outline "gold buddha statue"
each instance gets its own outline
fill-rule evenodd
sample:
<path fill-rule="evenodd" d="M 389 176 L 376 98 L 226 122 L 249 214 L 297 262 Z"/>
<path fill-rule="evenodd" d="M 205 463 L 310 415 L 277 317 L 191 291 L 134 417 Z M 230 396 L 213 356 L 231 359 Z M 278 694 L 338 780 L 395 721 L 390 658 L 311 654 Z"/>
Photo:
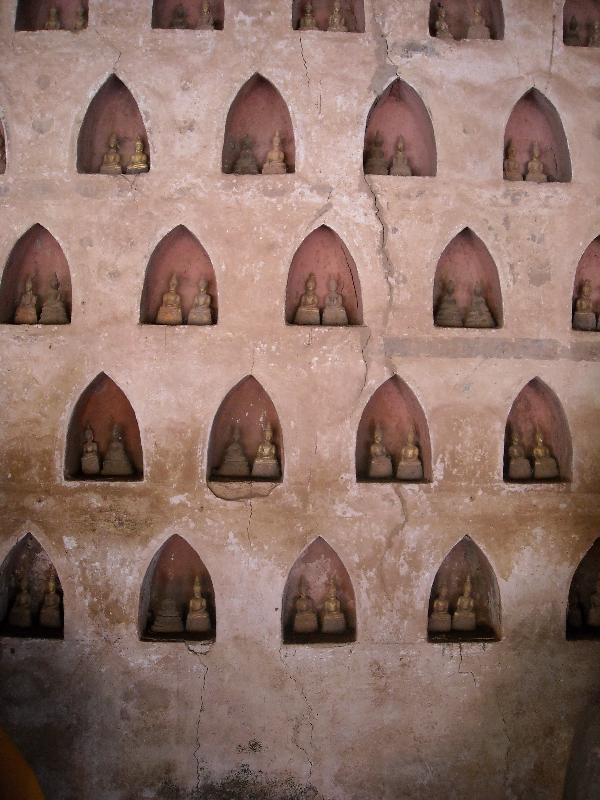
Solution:
<path fill-rule="evenodd" d="M 423 480 L 423 467 L 418 444 L 416 442 L 416 435 L 414 429 L 410 428 L 407 435 L 407 443 L 402 447 L 400 459 L 398 463 L 396 476 L 399 480 L 406 481 L 418 481 Z"/>
<path fill-rule="evenodd" d="M 305 283 L 305 292 L 301 295 L 299 304 L 294 317 L 294 324 L 299 325 L 319 325 L 321 321 L 320 314 L 318 297 L 316 293 L 316 279 L 314 274 L 310 273 Z"/>
<path fill-rule="evenodd" d="M 87 27 L 87 14 L 85 10 L 81 4 L 75 11 L 75 17 L 73 25 L 73 32 L 79 32 L 83 30 Z"/>
<path fill-rule="evenodd" d="M 57 30 L 61 29 L 61 23 L 58 10 L 54 5 L 49 8 L 48 18 L 44 26 L 45 30 Z"/>
<path fill-rule="evenodd" d="M 253 149 L 253 142 L 248 134 L 242 138 L 240 145 L 240 153 L 233 167 L 233 173 L 241 175 L 255 175 L 259 173 L 258 164 Z"/>
<path fill-rule="evenodd" d="M 510 181 L 522 181 L 523 177 L 520 166 L 516 157 L 516 149 L 512 141 L 509 141 L 507 147 L 507 151 L 503 166 L 504 179 Z"/>
<path fill-rule="evenodd" d="M 263 437 L 261 442 L 258 447 L 252 470 L 252 478 L 267 478 L 277 480 L 281 477 L 281 473 L 276 451 L 276 447 L 273 441 L 273 430 L 271 425 L 268 421 L 263 430 Z"/>
<path fill-rule="evenodd" d="M 28 276 L 26 280 L 24 293 L 21 295 L 19 303 L 15 311 L 14 320 L 14 324 L 37 324 L 38 320 L 37 309 L 37 297 L 33 292 L 33 284 L 32 277 Z"/>
<path fill-rule="evenodd" d="M 552 456 L 549 448 L 545 445 L 542 432 L 538 430 L 535 435 L 535 444 L 532 453 L 534 464 L 533 476 L 535 480 L 551 480 L 559 477 L 559 471 L 556 459 Z"/>
<path fill-rule="evenodd" d="M 98 475 L 100 472 L 100 463 L 98 450 L 98 446 L 94 439 L 94 434 L 92 429 L 88 422 L 84 431 L 84 441 L 82 449 L 81 464 L 81 470 L 84 475 Z"/>
<path fill-rule="evenodd" d="M 309 0 L 307 1 L 304 7 L 304 11 L 300 20 L 299 29 L 302 30 L 316 30 L 318 26 L 317 25 L 316 20 L 314 16 L 312 2 Z"/>
<path fill-rule="evenodd" d="M 480 3 L 476 3 L 474 9 L 473 14 L 468 28 L 467 39 L 490 39 L 491 37 L 490 30 L 483 17 Z"/>
<path fill-rule="evenodd" d="M 276 129 L 272 142 L 272 146 L 267 155 L 267 157 L 262 169 L 262 174 L 286 174 L 287 171 L 284 152 L 281 146 L 281 141 L 280 132 Z"/>
<path fill-rule="evenodd" d="M 472 590 L 471 578 L 468 574 L 464 584 L 463 594 L 458 597 L 456 608 L 452 616 L 452 630 L 463 631 L 474 631 L 476 628 L 476 619 L 474 598 L 471 596 Z"/>
<path fill-rule="evenodd" d="M 409 177 L 413 174 L 405 152 L 405 145 L 403 137 L 399 136 L 397 141 L 395 153 L 393 157 L 390 169 L 389 174 L 393 176 L 398 176 Z"/>
<path fill-rule="evenodd" d="M 149 171 L 148 157 L 144 150 L 144 146 L 142 138 L 139 135 L 136 139 L 134 152 L 131 157 L 126 170 L 127 174 L 141 174 Z"/>
<path fill-rule="evenodd" d="M 298 595 L 295 602 L 295 608 L 293 620 L 293 632 L 301 634 L 310 634 L 318 631 L 318 619 L 313 604 L 312 600 L 307 594 L 304 577 L 301 575 L 298 590 Z"/>
<path fill-rule="evenodd" d="M 15 627 L 24 628 L 30 628 L 32 625 L 32 599 L 29 590 L 29 583 L 27 575 L 23 574 L 19 579 L 18 584 L 19 587 L 8 617 L 8 624 Z"/>
<path fill-rule="evenodd" d="M 575 16 L 572 16 L 569 22 L 566 30 L 564 34 L 564 44 L 570 46 L 581 46 L 581 39 L 579 31 L 579 23 Z"/>
<path fill-rule="evenodd" d="M 52 569 L 48 581 L 47 588 L 40 611 L 39 620 L 40 626 L 47 628 L 60 628 L 62 624 L 61 617 L 61 598 L 56 589 L 56 575 Z"/>
<path fill-rule="evenodd" d="M 194 298 L 193 305 L 189 312 L 187 320 L 187 325 L 208 325 L 212 324 L 211 297 L 207 292 L 208 282 L 206 279 L 200 279 L 198 283 L 198 291 Z"/>
<path fill-rule="evenodd" d="M 134 470 L 131 462 L 127 454 L 123 440 L 123 434 L 119 425 L 115 423 L 112 428 L 111 439 L 102 466 L 101 475 L 109 477 L 116 477 L 129 476 L 134 474 Z"/>
<path fill-rule="evenodd" d="M 595 585 L 595 591 L 590 598 L 590 606 L 587 615 L 586 621 L 588 626 L 596 628 L 600 627 L 600 575 L 599 575 Z"/>
<path fill-rule="evenodd" d="M 483 329 L 496 327 L 496 323 L 485 298 L 483 292 L 480 282 L 474 284 L 471 304 L 465 318 L 464 326 L 468 328 L 476 328 Z"/>
<path fill-rule="evenodd" d="M 521 443 L 519 433 L 515 430 L 511 430 L 511 443 L 508 449 L 508 479 L 517 481 L 530 480 L 532 476 L 532 470 L 530 462 L 525 455 L 525 451 Z"/>
<path fill-rule="evenodd" d="M 118 175 L 122 174 L 122 170 L 121 157 L 119 151 L 119 144 L 116 134 L 113 132 L 110 136 L 108 142 L 108 150 L 104 153 L 102 163 L 99 171 L 101 174 Z"/>
<path fill-rule="evenodd" d="M 593 25 L 588 44 L 589 47 L 600 47 L 600 21 L 596 20 Z"/>
<path fill-rule="evenodd" d="M 441 327 L 463 327 L 463 317 L 458 307 L 454 296 L 455 286 L 453 280 L 447 280 L 442 288 L 442 292 L 434 318 L 435 325 Z"/>
<path fill-rule="evenodd" d="M 339 600 L 337 596 L 335 578 L 331 576 L 328 583 L 327 595 L 321 613 L 321 633 L 337 634 L 346 632 L 346 620 Z"/>
<path fill-rule="evenodd" d="M 341 6 L 341 0 L 334 0 L 331 13 L 329 17 L 327 30 L 331 32 L 347 32 L 348 30 L 343 12 Z"/>
<path fill-rule="evenodd" d="M 173 29 L 188 29 L 188 24 L 187 13 L 182 3 L 178 3 L 173 9 L 170 26 Z"/>
<path fill-rule="evenodd" d="M 383 146 L 384 142 L 381 134 L 378 130 L 367 148 L 367 152 L 364 169 L 365 174 L 384 175 L 388 175 L 388 162 L 384 154 Z"/>
<path fill-rule="evenodd" d="M 535 142 L 532 149 L 532 157 L 527 166 L 526 181 L 540 183 L 547 181 L 547 176 L 544 172 L 543 165 L 540 155 L 539 143 Z"/>
<path fill-rule="evenodd" d="M 575 302 L 575 310 L 573 316 L 572 327 L 577 330 L 589 331 L 596 329 L 596 315 L 593 311 L 592 300 L 592 286 L 589 279 L 584 279 L 581 284 L 578 297 Z"/>
<path fill-rule="evenodd" d="M 232 441 L 226 448 L 222 463 L 215 471 L 215 477 L 236 478 L 246 478 L 250 476 L 250 470 L 248 461 L 244 453 L 240 440 L 240 430 L 238 425 L 233 427 Z"/>
<path fill-rule="evenodd" d="M 203 596 L 201 582 L 199 576 L 196 576 L 193 587 L 193 595 L 189 602 L 185 626 L 186 632 L 199 633 L 205 633 L 210 631 L 212 627 L 210 617 L 207 608 L 207 601 Z"/>
<path fill-rule="evenodd" d="M 376 425 L 373 435 L 373 440 L 369 449 L 369 454 L 368 477 L 371 479 L 391 479 L 393 475 L 393 467 L 391 458 L 383 442 L 383 432 L 380 425 Z"/>
<path fill-rule="evenodd" d="M 214 19 L 212 14 L 209 0 L 203 0 L 202 4 L 198 23 L 197 28 L 201 30 L 212 30 L 214 27 Z"/>
<path fill-rule="evenodd" d="M 338 289 L 338 280 L 332 275 L 328 281 L 328 292 L 325 298 L 325 303 L 322 314 L 322 324 L 328 326 L 344 326 L 349 324 L 348 317 L 343 302 L 343 297 L 341 293 Z"/>
<path fill-rule="evenodd" d="M 428 633 L 445 633 L 450 632 L 452 625 L 452 619 L 449 610 L 448 590 L 446 585 L 442 583 L 437 596 L 433 603 L 433 608 L 428 621 Z"/>
<path fill-rule="evenodd" d="M 435 34 L 436 38 L 451 40 L 454 38 L 449 28 L 447 20 L 446 9 L 440 5 L 435 25 Z"/>
<path fill-rule="evenodd" d="M 50 287 L 43 302 L 40 317 L 40 323 L 50 325 L 67 324 L 69 321 L 66 311 L 65 305 L 62 299 L 58 277 L 55 272 L 50 279 Z"/>
<path fill-rule="evenodd" d="M 180 295 L 177 293 L 178 281 L 177 275 L 173 273 L 169 282 L 169 289 L 162 297 L 162 303 L 157 313 L 155 324 L 170 325 L 179 325 L 183 324 L 183 320 Z"/>

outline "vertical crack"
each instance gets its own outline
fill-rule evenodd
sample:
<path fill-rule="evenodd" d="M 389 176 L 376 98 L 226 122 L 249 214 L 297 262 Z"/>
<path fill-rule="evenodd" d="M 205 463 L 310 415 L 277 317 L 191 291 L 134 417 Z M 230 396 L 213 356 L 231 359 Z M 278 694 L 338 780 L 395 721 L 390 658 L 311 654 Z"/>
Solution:
<path fill-rule="evenodd" d="M 314 711 L 308 699 L 303 686 L 291 672 L 287 669 L 282 651 L 282 646 L 279 649 L 279 657 L 285 672 L 290 680 L 297 686 L 306 706 L 307 712 L 307 722 L 309 726 L 309 746 L 311 751 L 313 750 L 314 718 Z M 308 780 L 312 779 L 313 762 L 307 749 L 300 743 L 299 738 L 301 723 L 301 719 L 297 719 L 294 723 L 293 728 L 292 742 L 304 755 L 309 766 Z"/>
<path fill-rule="evenodd" d="M 384 320 L 384 328 L 387 328 L 393 300 L 393 280 L 392 276 L 394 271 L 392 261 L 387 246 L 388 235 L 387 226 L 383 218 L 381 209 L 376 194 L 363 171 L 363 178 L 365 183 L 372 198 L 373 202 L 375 216 L 379 223 L 381 231 L 380 238 L 380 249 L 385 280 L 387 285 L 388 295 L 388 303 L 385 311 Z"/>
<path fill-rule="evenodd" d="M 250 549 L 253 546 L 251 537 L 250 532 L 251 525 L 253 513 L 253 506 L 251 498 L 248 502 L 249 508 L 249 516 L 247 526 L 247 530 L 246 530 L 248 542 Z"/>
<path fill-rule="evenodd" d="M 459 665 L 458 669 L 457 674 L 462 675 L 470 675 L 473 681 L 474 685 L 476 689 L 478 688 L 476 678 L 473 672 L 466 670 L 464 671 L 461 669 L 463 660 L 462 645 L 459 641 Z"/>
<path fill-rule="evenodd" d="M 200 729 L 204 707 L 204 702 L 206 682 L 209 669 L 208 665 L 202 660 L 201 656 L 209 654 L 211 644 L 204 646 L 206 649 L 196 650 L 186 640 L 185 645 L 187 650 L 197 658 L 203 670 L 202 685 L 200 696 L 200 706 L 196 726 L 196 734 L 195 747 L 193 752 L 193 756 L 196 762 L 196 784 L 195 791 L 199 793 L 201 779 L 204 768 L 201 764 L 200 753 L 201 746 Z"/>

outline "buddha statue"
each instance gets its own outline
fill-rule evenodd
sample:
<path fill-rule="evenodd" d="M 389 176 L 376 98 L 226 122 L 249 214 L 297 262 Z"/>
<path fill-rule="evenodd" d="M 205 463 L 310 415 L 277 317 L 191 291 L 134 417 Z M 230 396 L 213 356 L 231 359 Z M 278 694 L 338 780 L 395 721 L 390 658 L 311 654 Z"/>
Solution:
<path fill-rule="evenodd" d="M 160 599 L 154 615 L 154 620 L 150 629 L 152 633 L 165 634 L 179 634 L 184 632 L 184 623 L 180 611 L 174 598 L 168 594 L 173 581 L 173 575 L 171 571 L 168 578 L 168 583 L 164 594 Z"/>
<path fill-rule="evenodd" d="M 33 292 L 33 284 L 32 277 L 28 275 L 25 285 L 25 290 L 20 299 L 19 304 L 15 310 L 14 321 L 15 324 L 37 324 L 38 320 L 37 309 L 37 297 Z"/>
<path fill-rule="evenodd" d="M 233 430 L 232 441 L 226 448 L 222 463 L 215 471 L 216 477 L 239 478 L 245 478 L 250 476 L 250 470 L 249 465 L 240 442 L 240 428 L 236 425 Z"/>
<path fill-rule="evenodd" d="M 129 163 L 126 170 L 127 174 L 141 174 L 149 171 L 148 157 L 144 150 L 144 144 L 142 139 L 139 135 L 136 139 L 134 152 L 131 156 Z"/>
<path fill-rule="evenodd" d="M 541 183 L 547 181 L 547 176 L 544 172 L 543 165 L 540 155 L 540 150 L 539 145 L 536 141 L 533 145 L 531 160 L 528 162 L 527 167 L 526 181 Z"/>
<path fill-rule="evenodd" d="M 9 625 L 21 628 L 30 628 L 32 625 L 32 608 L 31 610 L 32 600 L 29 591 L 29 582 L 26 575 L 22 575 L 19 579 L 18 584 L 19 587 L 13 604 L 9 613 L 8 620 Z"/>
<path fill-rule="evenodd" d="M 443 285 L 441 295 L 434 318 L 435 325 L 441 327 L 463 327 L 463 317 L 458 307 L 454 296 L 455 286 L 453 280 L 447 280 Z"/>
<path fill-rule="evenodd" d="M 335 634 L 344 633 L 346 630 L 346 621 L 345 616 L 341 609 L 341 605 L 337 595 L 335 579 L 332 575 L 328 583 L 327 595 L 321 613 L 321 632 L 326 633 Z"/>
<path fill-rule="evenodd" d="M 183 321 L 181 305 L 181 296 L 177 293 L 178 279 L 175 273 L 171 277 L 169 283 L 169 289 L 162 297 L 162 303 L 157 313 L 155 323 L 165 325 L 181 325 Z"/>
<path fill-rule="evenodd" d="M 520 166 L 516 157 L 516 149 L 512 141 L 509 141 L 507 148 L 507 152 L 503 167 L 504 169 L 504 179 L 510 181 L 522 181 L 523 177 Z"/>
<path fill-rule="evenodd" d="M 294 324 L 301 325 L 320 325 L 320 313 L 316 291 L 316 279 L 314 274 L 310 273 L 305 283 L 305 290 L 300 298 L 300 302 L 294 317 Z"/>
<path fill-rule="evenodd" d="M 371 479 L 390 479 L 393 475 L 393 467 L 391 458 L 383 442 L 383 433 L 380 426 L 376 425 L 373 435 L 373 440 L 370 446 L 369 453 L 368 476 Z"/>
<path fill-rule="evenodd" d="M 201 582 L 199 576 L 196 576 L 193 587 L 193 595 L 189 602 L 185 626 L 186 632 L 199 633 L 205 633 L 210 631 L 212 627 L 210 617 L 207 608 L 207 601 L 203 596 Z"/>
<path fill-rule="evenodd" d="M 447 20 L 446 9 L 440 4 L 435 25 L 435 34 L 436 38 L 450 40 L 455 39 L 450 31 Z"/>
<path fill-rule="evenodd" d="M 383 147 L 383 139 L 379 131 L 377 131 L 372 141 L 368 146 L 364 170 L 365 174 L 384 175 L 388 175 L 388 163 L 385 157 Z"/>
<path fill-rule="evenodd" d="M 49 577 L 47 587 L 40 611 L 39 618 L 40 626 L 47 628 L 60 628 L 62 624 L 61 617 L 61 600 L 60 596 L 56 590 L 56 577 L 53 569 Z"/>
<path fill-rule="evenodd" d="M 481 4 L 476 2 L 474 9 L 472 18 L 468 28 L 467 39 L 490 39 L 491 37 L 489 28 L 485 22 L 481 10 Z"/>
<path fill-rule="evenodd" d="M 295 608 L 293 620 L 293 632 L 301 634 L 310 634 L 318 631 L 318 620 L 317 615 L 314 609 L 312 600 L 308 595 L 306 591 L 304 576 L 301 576 L 299 584 L 298 593 L 295 603 Z"/>
<path fill-rule="evenodd" d="M 203 0 L 201 7 L 197 28 L 201 30 L 212 30 L 214 27 L 214 19 L 212 14 L 209 0 Z"/>
<path fill-rule="evenodd" d="M 304 11 L 300 20 L 299 29 L 302 30 L 316 30 L 318 26 L 317 25 L 316 20 L 314 16 L 312 2 L 309 0 L 304 7 Z"/>
<path fill-rule="evenodd" d="M 81 470 L 84 475 L 98 475 L 100 472 L 100 463 L 98 450 L 98 446 L 94 439 L 94 434 L 92 429 L 88 422 L 84 431 L 84 441 L 82 449 L 81 464 Z"/>
<path fill-rule="evenodd" d="M 589 279 L 584 279 L 581 284 L 578 297 L 575 302 L 575 310 L 573 316 L 572 327 L 577 330 L 589 331 L 596 329 L 596 316 L 593 310 L 591 297 L 592 295 L 592 286 Z"/>
<path fill-rule="evenodd" d="M 277 459 L 276 447 L 273 441 L 273 430 L 271 425 L 267 422 L 263 429 L 263 437 L 258 447 L 252 470 L 252 478 L 267 478 L 277 480 L 281 477 L 281 473 L 279 463 Z"/>
<path fill-rule="evenodd" d="M 567 627 L 574 629 L 579 629 L 583 627 L 583 617 L 580 600 L 577 593 L 573 591 L 573 594 L 569 596 L 567 616 Z"/>
<path fill-rule="evenodd" d="M 105 476 L 112 477 L 129 476 L 134 474 L 134 470 L 125 448 L 123 440 L 123 434 L 119 425 L 115 423 L 112 428 L 111 439 L 105 456 L 103 462 L 101 474 Z"/>
<path fill-rule="evenodd" d="M 348 31 L 341 5 L 341 0 L 334 0 L 331 13 L 329 17 L 327 30 L 331 32 L 346 32 Z"/>
<path fill-rule="evenodd" d="M 400 459 L 398 463 L 396 476 L 399 480 L 406 481 L 418 481 L 422 480 L 424 476 L 422 463 L 414 429 L 412 427 L 407 434 L 407 443 L 402 447 Z"/>
<path fill-rule="evenodd" d="M 590 606 L 587 615 L 587 625 L 596 628 L 600 627 L 600 575 L 599 575 L 595 585 L 595 591 L 590 598 Z"/>
<path fill-rule="evenodd" d="M 50 279 L 50 286 L 42 306 L 40 318 L 40 323 L 49 325 L 66 324 L 69 322 L 64 303 L 61 296 L 60 285 L 57 274 L 55 272 Z"/>
<path fill-rule="evenodd" d="M 444 583 L 440 588 L 437 596 L 433 603 L 433 609 L 428 621 L 428 633 L 445 633 L 450 632 L 452 625 L 452 619 L 448 609 L 449 609 L 448 591 L 447 587 Z"/>
<path fill-rule="evenodd" d="M 212 324 L 211 297 L 207 292 L 208 282 L 206 279 L 200 279 L 198 283 L 198 291 L 194 298 L 193 304 L 188 315 L 187 322 L 188 325 L 208 325 Z"/>
<path fill-rule="evenodd" d="M 347 314 L 343 302 L 343 296 L 338 290 L 338 280 L 333 276 L 328 279 L 328 292 L 325 298 L 325 304 L 322 314 L 322 324 L 329 326 L 343 326 L 349 324 Z"/>
<path fill-rule="evenodd" d="M 174 7 L 171 20 L 170 27 L 174 29 L 188 29 L 188 24 L 187 13 L 183 5 L 180 3 Z"/>
<path fill-rule="evenodd" d="M 530 480 L 532 476 L 532 470 L 530 462 L 526 457 L 524 448 L 521 443 L 519 434 L 516 430 L 512 430 L 511 435 L 511 442 L 508 449 L 508 479 L 517 481 Z"/>
<path fill-rule="evenodd" d="M 559 478 L 559 471 L 556 459 L 551 455 L 551 451 L 544 443 L 543 434 L 538 430 L 535 435 L 535 444 L 532 453 L 534 464 L 533 476 L 535 480 L 549 480 Z"/>
<path fill-rule="evenodd" d="M 581 46 L 581 40 L 579 30 L 579 23 L 575 16 L 572 16 L 569 22 L 566 30 L 564 34 L 564 44 L 570 46 Z"/>
<path fill-rule="evenodd" d="M 121 157 L 119 151 L 119 144 L 116 134 L 113 132 L 110 136 L 108 142 L 108 150 L 104 153 L 102 163 L 99 171 L 101 174 L 118 175 L 122 174 Z"/>
<path fill-rule="evenodd" d="M 57 30 L 61 29 L 61 23 L 58 10 L 55 6 L 50 6 L 49 11 L 48 18 L 45 24 L 45 30 Z"/>
<path fill-rule="evenodd" d="M 480 282 L 475 282 L 473 289 L 473 293 L 470 307 L 465 318 L 464 326 L 468 328 L 492 328 L 496 327 L 496 323 L 491 313 L 486 300 L 482 293 L 482 288 Z"/>
<path fill-rule="evenodd" d="M 476 619 L 474 599 L 471 595 L 472 589 L 471 578 L 469 574 L 465 581 L 462 595 L 458 597 L 456 608 L 452 616 L 452 630 L 463 631 L 472 631 L 476 629 Z"/>
<path fill-rule="evenodd" d="M 267 157 L 262 169 L 262 174 L 286 174 L 287 171 L 284 152 L 281 146 L 281 139 L 279 131 L 276 130 L 272 140 L 272 146 L 267 155 Z"/>
<path fill-rule="evenodd" d="M 593 25 L 588 44 L 589 47 L 600 47 L 600 21 L 596 20 Z"/>
<path fill-rule="evenodd" d="M 253 150 L 253 143 L 250 137 L 247 135 L 242 138 L 240 145 L 240 153 L 233 167 L 233 173 L 241 175 L 255 175 L 259 173 L 258 165 Z"/>
<path fill-rule="evenodd" d="M 73 32 L 79 32 L 83 30 L 87 27 L 87 14 L 85 10 L 81 4 L 75 11 L 75 16 L 73 24 Z"/>
<path fill-rule="evenodd" d="M 394 154 L 389 174 L 393 176 L 402 176 L 407 177 L 413 174 L 405 152 L 405 145 L 403 137 L 399 136 L 397 141 L 395 154 Z"/>

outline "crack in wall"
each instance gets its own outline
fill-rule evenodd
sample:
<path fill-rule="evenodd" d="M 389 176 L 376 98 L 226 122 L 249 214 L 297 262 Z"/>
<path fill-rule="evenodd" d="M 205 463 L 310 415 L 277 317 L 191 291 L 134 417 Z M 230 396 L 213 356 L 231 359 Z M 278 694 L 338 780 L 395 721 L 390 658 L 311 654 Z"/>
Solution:
<path fill-rule="evenodd" d="M 553 13 L 552 20 L 552 42 L 549 60 L 548 73 L 548 77 L 545 88 L 545 92 L 547 91 L 552 75 L 553 64 L 555 47 L 556 27 L 556 13 Z"/>
<path fill-rule="evenodd" d="M 314 710 L 308 699 L 303 686 L 293 674 L 287 669 L 281 646 L 279 649 L 279 657 L 285 672 L 291 681 L 297 686 L 305 704 L 307 709 L 307 716 L 306 720 L 310 729 L 309 736 L 309 746 L 312 752 L 313 748 L 314 721 Z M 292 742 L 304 755 L 309 766 L 308 780 L 312 779 L 313 766 L 313 762 L 306 748 L 299 742 L 298 737 L 301 725 L 301 718 L 294 723 L 293 730 Z"/>
<path fill-rule="evenodd" d="M 498 694 L 495 692 L 495 698 L 502 723 L 504 736 L 506 737 L 507 745 L 505 753 L 504 774 L 504 779 L 503 781 L 505 797 L 510 798 L 515 797 L 509 787 L 510 762 L 510 758 L 512 746 L 512 741 L 508 731 L 508 727 L 500 701 Z"/>
<path fill-rule="evenodd" d="M 307 84 L 309 91 L 311 88 L 311 84 L 307 61 L 304 53 L 302 35 L 303 34 L 299 33 L 299 41 L 301 57 L 303 62 L 304 66 Z"/>
<path fill-rule="evenodd" d="M 461 669 L 463 660 L 462 643 L 460 642 L 458 643 L 459 649 L 459 664 L 457 674 L 460 675 L 471 675 L 475 688 L 477 689 L 478 687 L 477 681 L 473 671 L 466 670 L 464 671 Z"/>
<path fill-rule="evenodd" d="M 205 768 L 201 766 L 200 753 L 201 746 L 200 733 L 200 729 L 204 707 L 204 700 L 207 676 L 209 669 L 208 665 L 202 660 L 201 656 L 207 654 L 210 650 L 210 645 L 206 646 L 206 649 L 200 651 L 196 650 L 187 642 L 185 642 L 186 649 L 198 659 L 204 671 L 202 681 L 202 686 L 200 696 L 200 706 L 196 726 L 196 738 L 195 747 L 193 751 L 193 756 L 196 762 L 196 782 L 195 791 L 199 791 L 202 774 Z"/>
<path fill-rule="evenodd" d="M 249 546 L 251 549 L 253 545 L 250 533 L 251 524 L 252 520 L 253 512 L 253 508 L 252 499 L 248 500 L 249 511 L 249 515 L 246 532 Z"/>
<path fill-rule="evenodd" d="M 117 54 L 112 68 L 112 72 L 116 74 L 118 66 L 122 56 L 122 52 L 117 46 L 113 44 L 111 40 L 101 33 L 94 26 L 93 30 L 96 36 Z"/>
<path fill-rule="evenodd" d="M 393 302 L 393 281 L 392 276 L 394 271 L 392 263 L 387 247 L 387 241 L 388 237 L 387 226 L 383 219 L 376 193 L 369 182 L 366 175 L 363 172 L 363 179 L 372 198 L 374 208 L 375 216 L 379 223 L 381 231 L 379 248 L 382 258 L 382 264 L 388 292 L 388 300 L 384 315 L 383 328 L 387 328 Z"/>

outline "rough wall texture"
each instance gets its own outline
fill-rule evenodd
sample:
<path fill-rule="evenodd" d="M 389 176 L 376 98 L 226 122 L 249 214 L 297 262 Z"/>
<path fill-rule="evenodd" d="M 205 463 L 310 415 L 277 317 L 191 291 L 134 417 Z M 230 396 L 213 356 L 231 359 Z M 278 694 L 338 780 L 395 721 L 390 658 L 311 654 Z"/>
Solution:
<path fill-rule="evenodd" d="M 600 334 L 575 334 L 570 327 L 573 278 L 581 254 L 600 230 L 599 158 L 600 51 L 562 46 L 562 4 L 557 0 L 505 0 L 505 40 L 449 45 L 428 37 L 429 0 L 365 0 L 366 34 L 349 36 L 294 32 L 287 0 L 227 0 L 224 32 L 153 31 L 150 0 L 94 0 L 83 34 L 14 32 L 15 1 L 1 7 L 0 107 L 7 136 L 8 168 L 1 180 L 0 263 L 20 236 L 37 221 L 58 239 L 70 264 L 73 295 L 72 324 L 61 328 L 2 326 L 1 559 L 27 530 L 48 550 L 60 576 L 65 598 L 65 641 L 0 640 L 0 722 L 32 763 L 49 799 L 138 800 L 142 798 L 324 798 L 334 800 L 561 798 L 574 731 L 598 684 L 599 644 L 565 641 L 566 601 L 572 574 L 598 533 L 600 475 L 599 378 Z M 216 498 L 205 483 L 211 421 L 228 390 L 251 372 L 276 404 L 285 445 L 285 479 L 265 497 L 234 502 Z M 217 642 L 211 646 L 139 642 L 137 627 L 139 593 L 147 567 L 162 542 L 177 532 L 195 547 L 213 578 L 218 622 Z M 136 411 L 144 450 L 144 481 L 97 485 L 63 481 L 63 457 L 70 415 L 84 387 L 103 370 L 120 385 Z M 355 435 L 363 408 L 377 387 L 396 371 L 414 391 L 429 421 L 434 482 L 405 488 L 355 482 Z M 287 575 L 300 551 L 320 534 L 341 557 L 353 581 L 357 607 L 357 643 L 336 647 L 298 647 L 281 645 L 281 599 Z M 306 235 L 323 223 L 338 231 L 356 262 L 362 290 L 364 327 L 312 330 L 284 325 L 285 289 L 292 256 Z M 467 533 L 481 546 L 497 576 L 502 602 L 502 639 L 499 643 L 443 646 L 427 643 L 426 620 L 431 585 L 445 554 Z M 161 237 L 181 223 L 197 236 L 214 264 L 219 296 L 218 326 L 174 329 L 137 324 L 147 262 Z M 523 385 L 539 375 L 563 404 L 573 441 L 572 482 L 548 487 L 507 486 L 502 480 L 504 429 L 510 406 Z M 241 85 L 257 71 L 272 81 L 288 104 L 296 137 L 296 173 L 280 177 L 240 178 L 220 173 L 226 114 Z M 437 140 L 438 177 L 409 180 L 362 176 L 364 125 L 374 100 L 398 74 L 419 92 L 431 114 Z M 499 268 L 505 327 L 490 332 L 433 329 L 431 305 L 435 265 L 448 242 L 467 225 L 482 238 Z M 149 138 L 152 169 L 148 176 L 112 178 L 76 173 L 77 137 L 87 106 L 112 71 L 124 81 L 139 104 Z M 514 104 L 533 84 L 546 94 L 561 115 L 571 151 L 573 182 L 543 186 L 505 183 L 500 179 L 505 125 Z"/>

